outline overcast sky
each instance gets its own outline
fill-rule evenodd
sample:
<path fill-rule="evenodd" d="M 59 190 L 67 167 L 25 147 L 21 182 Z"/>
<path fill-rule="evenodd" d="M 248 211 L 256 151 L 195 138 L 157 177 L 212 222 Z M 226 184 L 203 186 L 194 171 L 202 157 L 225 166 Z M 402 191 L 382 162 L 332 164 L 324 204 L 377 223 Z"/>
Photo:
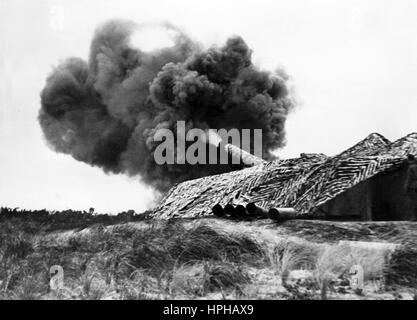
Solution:
<path fill-rule="evenodd" d="M 134 178 L 104 174 L 101 170 L 76 161 L 69 156 L 54 153 L 46 145 L 36 119 L 40 104 L 39 94 L 52 67 L 68 56 L 87 58 L 90 41 L 96 26 L 110 18 L 124 18 L 141 22 L 169 21 L 179 26 L 193 38 L 207 46 L 222 43 L 231 35 L 241 35 L 253 50 L 255 63 L 266 70 L 284 67 L 291 76 L 299 106 L 287 121 L 287 146 L 277 153 L 283 157 L 297 156 L 301 152 L 321 152 L 332 155 L 352 145 L 372 132 L 379 132 L 392 141 L 417 130 L 417 6 L 413 0 L 394 1 L 344 1 L 276 0 L 234 1 L 230 0 L 190 1 L 156 0 L 148 1 L 64 0 L 0 0 L 0 206 L 59 209 L 88 209 L 91 205 L 101 212 L 115 212 L 128 209 L 142 210 L 152 205 L 154 198 L 152 191 Z M 162 46 L 168 42 L 163 33 L 147 32 L 135 38 L 138 44 L 147 49 Z"/>

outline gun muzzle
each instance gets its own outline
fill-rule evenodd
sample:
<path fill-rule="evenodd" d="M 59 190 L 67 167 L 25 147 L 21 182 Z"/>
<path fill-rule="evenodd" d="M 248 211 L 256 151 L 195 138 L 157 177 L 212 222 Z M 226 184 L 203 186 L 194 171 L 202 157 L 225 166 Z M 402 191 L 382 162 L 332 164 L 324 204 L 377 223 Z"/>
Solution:
<path fill-rule="evenodd" d="M 248 152 L 243 150 L 236 146 L 232 144 L 226 144 L 224 147 L 229 155 L 233 158 L 235 159 L 239 159 L 241 164 L 245 166 L 246 167 L 250 167 L 264 164 L 267 162 L 266 161 Z"/>

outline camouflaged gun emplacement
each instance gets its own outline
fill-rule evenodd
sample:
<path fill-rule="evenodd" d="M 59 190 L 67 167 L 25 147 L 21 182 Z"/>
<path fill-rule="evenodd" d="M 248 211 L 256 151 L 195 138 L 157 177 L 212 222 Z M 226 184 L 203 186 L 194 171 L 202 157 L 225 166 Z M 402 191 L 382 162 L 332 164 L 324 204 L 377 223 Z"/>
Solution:
<path fill-rule="evenodd" d="M 298 218 L 348 219 L 359 220 L 410 220 L 413 209 L 402 188 L 407 169 L 407 155 L 417 155 L 417 133 L 410 134 L 392 143 L 381 135 L 374 133 L 340 154 L 330 157 L 323 154 L 302 154 L 299 158 L 271 161 L 253 161 L 253 165 L 237 171 L 186 181 L 175 185 L 164 197 L 152 214 L 153 218 L 164 219 L 180 217 L 192 218 L 212 215 L 223 216 L 232 215 L 239 217 L 234 211 L 237 207 L 246 209 L 244 214 L 277 219 Z M 226 205 L 229 213 L 225 211 Z"/>

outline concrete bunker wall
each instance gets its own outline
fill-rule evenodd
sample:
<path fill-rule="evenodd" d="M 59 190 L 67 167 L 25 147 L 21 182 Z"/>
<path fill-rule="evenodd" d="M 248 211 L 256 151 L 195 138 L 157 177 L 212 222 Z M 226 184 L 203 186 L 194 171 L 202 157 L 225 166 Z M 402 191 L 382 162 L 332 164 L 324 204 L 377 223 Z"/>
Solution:
<path fill-rule="evenodd" d="M 395 170 L 379 174 L 372 178 L 360 183 L 339 195 L 322 206 L 319 211 L 325 214 L 325 217 L 329 219 L 346 220 L 373 220 L 377 221 L 392 220 L 412 220 L 414 215 L 414 205 L 412 200 L 408 198 L 404 187 L 407 174 L 407 167 L 404 166 Z"/>
<path fill-rule="evenodd" d="M 368 215 L 368 188 L 369 186 L 366 180 L 344 192 L 326 203 L 322 206 L 322 210 L 326 218 L 330 219 L 345 220 L 366 220 Z"/>
<path fill-rule="evenodd" d="M 414 209 L 415 205 L 413 200 L 408 197 L 405 190 L 405 183 L 407 175 L 407 166 L 404 166 L 399 169 L 378 175 L 371 180 L 372 184 L 372 212 L 373 220 L 412 220 L 414 215 Z"/>

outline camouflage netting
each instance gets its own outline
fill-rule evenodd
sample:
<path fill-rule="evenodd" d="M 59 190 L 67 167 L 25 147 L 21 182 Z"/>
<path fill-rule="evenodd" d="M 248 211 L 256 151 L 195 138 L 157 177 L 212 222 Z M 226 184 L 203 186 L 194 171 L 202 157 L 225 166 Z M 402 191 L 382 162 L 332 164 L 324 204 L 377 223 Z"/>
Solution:
<path fill-rule="evenodd" d="M 171 189 L 162 200 L 159 206 L 153 213 L 154 218 L 195 217 L 211 214 L 211 209 L 217 202 L 224 206 L 228 203 L 235 205 L 254 202 L 258 205 L 267 209 L 277 207 L 293 207 L 302 215 L 314 213 L 314 209 L 330 200 L 361 182 L 387 170 L 392 170 L 404 164 L 408 154 L 417 155 L 417 133 L 410 134 L 392 143 L 381 135 L 374 133 L 345 151 L 333 157 L 328 157 L 322 154 L 302 154 L 300 158 L 273 161 L 266 164 L 224 174 L 216 175 L 188 181 L 178 184 Z"/>

